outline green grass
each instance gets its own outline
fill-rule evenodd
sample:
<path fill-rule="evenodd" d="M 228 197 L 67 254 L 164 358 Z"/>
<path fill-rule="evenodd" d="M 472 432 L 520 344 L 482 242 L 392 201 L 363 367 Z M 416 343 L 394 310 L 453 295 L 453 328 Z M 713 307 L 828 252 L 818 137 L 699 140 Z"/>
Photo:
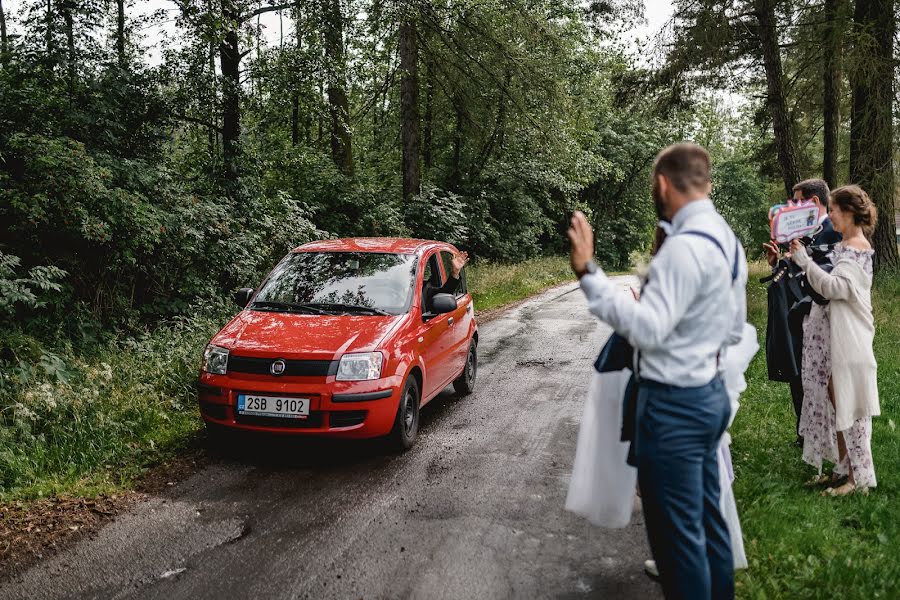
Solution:
<path fill-rule="evenodd" d="M 873 452 L 879 486 L 867 497 L 824 498 L 802 485 L 815 471 L 801 461 L 799 449 L 792 446 L 795 421 L 787 384 L 767 381 L 764 351 L 757 354 L 747 374 L 748 388 L 741 400 L 741 408 L 732 429 L 736 476 L 735 487 L 750 567 L 737 577 L 738 595 L 743 598 L 900 598 L 900 509 L 900 439 L 895 427 L 900 420 L 900 280 L 896 275 L 877 277 L 873 296 L 876 327 L 875 352 L 879 367 L 879 386 L 882 415 L 874 420 Z M 766 320 L 766 293 L 755 277 L 748 287 L 748 309 L 763 346 Z"/>
<path fill-rule="evenodd" d="M 477 310 L 487 310 L 508 304 L 527 297 L 548 288 L 566 281 L 575 281 L 570 268 L 568 257 L 556 257 L 552 256 L 532 259 L 514 264 L 489 263 L 485 262 L 475 264 L 467 269 L 467 282 Z"/>
<path fill-rule="evenodd" d="M 228 316 L 221 306 L 201 316 L 171 321 L 139 337 L 94 346 L 87 357 L 64 347 L 39 351 L 43 357 L 33 365 L 25 364 L 4 373 L 4 386 L 0 395 L 0 502 L 31 499 L 55 495 L 92 497 L 130 487 L 146 468 L 179 453 L 202 424 L 196 409 L 194 386 L 203 346 Z M 49 362 L 54 368 L 41 367 Z"/>
<path fill-rule="evenodd" d="M 194 316 L 164 323 L 141 336 L 92 346 L 87 352 L 75 353 L 67 343 L 50 348 L 18 332 L 4 333 L 22 362 L 15 365 L 5 363 L 0 370 L 0 503 L 58 495 L 90 497 L 130 488 L 147 468 L 179 454 L 202 427 L 196 404 L 194 385 L 204 345 L 235 310 L 231 304 L 219 304 L 202 309 Z M 475 264 L 468 269 L 468 283 L 479 310 L 494 308 L 523 298 L 571 278 L 567 258 L 539 258 L 515 265 Z"/>

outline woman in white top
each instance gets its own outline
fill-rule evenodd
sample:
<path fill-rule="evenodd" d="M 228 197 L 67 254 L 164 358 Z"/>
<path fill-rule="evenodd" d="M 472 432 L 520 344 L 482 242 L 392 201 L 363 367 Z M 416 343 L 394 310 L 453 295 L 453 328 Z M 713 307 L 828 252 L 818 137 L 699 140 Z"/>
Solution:
<path fill-rule="evenodd" d="M 874 333 L 871 294 L 874 252 L 865 234 L 874 230 L 878 212 L 866 192 L 852 185 L 834 189 L 829 198 L 829 214 L 835 230 L 843 234 L 843 242 L 834 249 L 832 273 L 827 273 L 811 260 L 804 246 L 796 239 L 791 246 L 793 262 L 805 269 L 809 286 L 831 302 L 825 306 L 814 304 L 804 326 L 804 348 L 814 352 L 804 351 L 803 378 L 804 400 L 799 433 L 804 437 L 803 460 L 819 470 L 819 482 L 836 482 L 846 474 L 847 482 L 840 486 L 826 489 L 823 495 L 840 496 L 856 491 L 864 492 L 877 485 L 871 449 L 872 417 L 880 414 L 873 343 Z M 823 459 L 836 464 L 832 477 L 822 475 Z"/>

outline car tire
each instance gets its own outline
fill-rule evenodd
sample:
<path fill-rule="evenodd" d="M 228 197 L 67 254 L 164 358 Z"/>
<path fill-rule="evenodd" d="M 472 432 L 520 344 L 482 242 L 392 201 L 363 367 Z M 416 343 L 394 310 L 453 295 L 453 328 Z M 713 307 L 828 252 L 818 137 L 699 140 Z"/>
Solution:
<path fill-rule="evenodd" d="M 470 344 L 465 367 L 462 373 L 453 383 L 455 391 L 461 396 L 466 396 L 470 394 L 474 391 L 478 363 L 477 354 L 477 346 L 473 338 L 470 342 Z"/>
<path fill-rule="evenodd" d="M 416 439 L 419 426 L 419 417 L 421 396 L 417 380 L 413 376 L 409 376 L 404 384 L 394 424 L 389 437 L 390 444 L 395 451 L 402 452 L 411 448 Z"/>

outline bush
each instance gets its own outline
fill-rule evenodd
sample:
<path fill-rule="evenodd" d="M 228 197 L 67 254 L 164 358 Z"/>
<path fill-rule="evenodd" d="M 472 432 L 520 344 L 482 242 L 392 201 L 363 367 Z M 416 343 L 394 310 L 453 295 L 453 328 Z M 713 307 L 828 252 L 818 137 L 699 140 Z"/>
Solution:
<path fill-rule="evenodd" d="M 217 304 L 192 307 L 193 317 L 174 319 L 136 337 L 100 345 L 88 356 L 80 355 L 66 345 L 50 350 L 20 332 L 5 332 L 1 345 L 19 349 L 17 354 L 0 362 L 0 497 L 32 497 L 61 491 L 87 493 L 125 484 L 148 466 L 183 446 L 200 424 L 195 402 L 195 384 L 202 348 L 232 310 L 227 306 Z"/>

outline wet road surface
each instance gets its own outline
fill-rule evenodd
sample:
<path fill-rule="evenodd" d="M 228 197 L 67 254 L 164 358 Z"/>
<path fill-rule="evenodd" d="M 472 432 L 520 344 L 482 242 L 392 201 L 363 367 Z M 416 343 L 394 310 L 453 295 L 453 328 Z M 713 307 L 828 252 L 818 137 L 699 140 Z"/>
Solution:
<path fill-rule="evenodd" d="M 546 292 L 481 327 L 476 393 L 458 400 L 449 388 L 422 410 L 420 436 L 413 450 L 397 457 L 376 443 L 317 443 L 251 438 L 161 496 L 153 497 L 74 546 L 38 564 L 0 587 L 0 598 L 548 598 L 661 598 L 660 589 L 642 573 L 643 560 L 649 555 L 640 513 L 625 530 L 599 530 L 563 509 L 581 412 L 592 361 L 610 329 L 588 316 L 583 296 L 573 283 Z"/>

